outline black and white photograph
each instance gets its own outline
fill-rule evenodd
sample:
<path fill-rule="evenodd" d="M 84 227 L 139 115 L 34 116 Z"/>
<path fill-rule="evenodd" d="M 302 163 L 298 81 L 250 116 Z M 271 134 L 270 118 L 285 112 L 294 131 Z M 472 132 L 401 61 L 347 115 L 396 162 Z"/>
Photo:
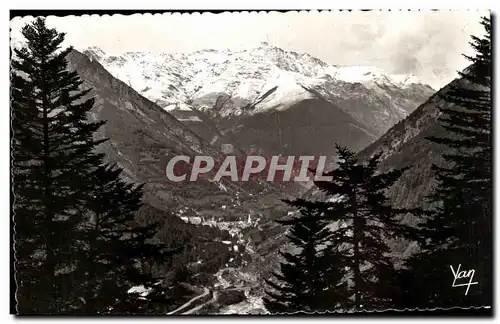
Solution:
<path fill-rule="evenodd" d="M 169 316 L 276 315 L 340 317 L 361 314 L 452 312 L 493 314 L 493 207 L 492 32 L 494 17 L 489 10 L 356 10 L 144 12 L 10 13 L 10 216 L 14 315 L 58 316 Z"/>

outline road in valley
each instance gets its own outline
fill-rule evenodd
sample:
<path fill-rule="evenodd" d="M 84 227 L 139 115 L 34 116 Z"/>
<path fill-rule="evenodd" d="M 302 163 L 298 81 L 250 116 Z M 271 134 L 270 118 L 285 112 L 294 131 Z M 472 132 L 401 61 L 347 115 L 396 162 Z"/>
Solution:
<path fill-rule="evenodd" d="M 218 282 L 218 286 L 212 287 L 216 290 L 214 290 L 204 287 L 203 293 L 191 299 L 176 309 L 166 314 L 169 315 L 187 315 L 194 314 L 201 310 L 205 307 L 218 301 L 219 294 L 218 290 L 224 290 L 229 288 L 232 284 L 231 282 L 223 277 L 224 272 L 237 270 L 233 267 L 229 267 L 220 270 L 216 275 Z M 244 287 L 234 287 L 229 290 L 241 290 L 245 291 L 246 296 L 251 287 L 255 287 L 259 283 L 253 283 L 253 284 L 242 286 Z M 211 298 L 207 300 L 205 299 L 211 295 Z"/>
<path fill-rule="evenodd" d="M 195 312 L 201 309 L 207 305 L 211 304 L 217 301 L 218 295 L 217 291 L 214 291 L 213 294 L 212 298 L 208 301 L 181 314 L 186 315 L 192 314 Z"/>
<path fill-rule="evenodd" d="M 167 315 L 171 315 L 177 313 L 182 310 L 188 307 L 193 303 L 198 300 L 210 294 L 210 290 L 208 288 L 204 288 L 204 292 L 202 294 L 195 297 L 190 300 L 181 306 L 174 310 L 168 313 L 167 314 Z"/>

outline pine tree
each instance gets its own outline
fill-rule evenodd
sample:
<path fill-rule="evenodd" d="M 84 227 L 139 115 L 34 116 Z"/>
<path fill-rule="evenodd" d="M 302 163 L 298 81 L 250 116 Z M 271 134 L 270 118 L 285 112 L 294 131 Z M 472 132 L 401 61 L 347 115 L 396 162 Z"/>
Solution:
<path fill-rule="evenodd" d="M 81 309 L 87 316 L 103 311 L 119 297 L 123 298 L 127 287 L 122 281 L 122 277 L 118 274 L 122 269 L 123 250 L 124 244 L 130 237 L 126 237 L 124 232 L 128 231 L 137 211 L 141 207 L 142 187 L 124 183 L 120 176 L 122 170 L 114 166 L 102 165 L 92 174 L 94 182 L 94 189 L 88 198 L 87 204 L 89 221 L 80 228 L 77 239 L 85 245 L 77 257 L 80 262 L 77 273 L 79 277 L 78 280 L 82 285 L 80 289 L 73 292 L 83 298 L 85 306 Z M 133 258 L 127 260 L 125 269 L 134 269 L 132 264 Z"/>
<path fill-rule="evenodd" d="M 91 184 L 86 177 L 102 156 L 94 152 L 94 148 L 103 141 L 93 139 L 93 134 L 104 122 L 87 122 L 86 115 L 94 104 L 94 99 L 84 99 L 88 91 L 80 91 L 79 87 L 82 83 L 76 73 L 67 71 L 65 57 L 72 49 L 58 50 L 65 35 L 46 27 L 44 19 L 39 18 L 21 30 L 27 41 L 27 46 L 19 50 L 14 49 L 16 57 L 12 59 L 11 89 L 12 133 L 12 172 L 13 180 L 16 265 L 18 289 L 18 312 L 23 313 L 39 313 L 61 312 L 68 308 L 69 301 L 66 297 L 72 286 L 72 279 L 68 274 L 74 266 L 71 257 L 80 248 L 73 244 L 73 236 L 83 219 L 84 193 L 88 191 Z"/>
<path fill-rule="evenodd" d="M 386 195 L 386 190 L 393 185 L 406 169 L 390 171 L 386 173 L 378 173 L 377 169 L 380 162 L 381 153 L 374 155 L 366 164 L 362 164 L 357 161 L 353 152 L 346 148 L 337 145 L 338 159 L 338 167 L 324 175 L 333 177 L 331 181 L 317 181 L 316 185 L 330 197 L 324 205 L 323 210 L 329 219 L 335 226 L 330 240 L 333 246 L 337 246 L 342 252 L 346 261 L 342 266 L 347 267 L 352 275 L 349 291 L 355 309 L 379 309 L 393 306 L 398 298 L 399 292 L 395 279 L 397 275 L 394 263 L 389 254 L 391 250 L 388 241 L 395 238 L 411 238 L 414 234 L 412 228 L 403 224 L 399 216 L 409 211 L 393 208 L 390 204 Z"/>
<path fill-rule="evenodd" d="M 330 235 L 324 215 L 322 215 L 315 202 L 309 202 L 299 199 L 293 201 L 286 201 L 291 205 L 299 208 L 300 214 L 292 217 L 291 219 L 278 221 L 281 225 L 290 226 L 290 232 L 287 236 L 297 253 L 279 252 L 285 261 L 280 264 L 280 273 L 274 273 L 274 280 L 266 279 L 267 284 L 273 289 L 265 292 L 269 296 L 264 299 L 265 306 L 270 312 L 277 313 L 309 312 L 335 310 L 345 298 L 344 293 L 345 288 L 342 284 L 343 268 L 336 265 L 345 263 L 336 259 L 341 258 L 341 253 L 334 253 L 335 249 L 327 246 Z"/>
<path fill-rule="evenodd" d="M 461 79 L 442 96 L 446 104 L 439 107 L 441 114 L 438 121 L 446 132 L 444 136 L 427 138 L 432 142 L 441 145 L 445 148 L 443 156 L 444 166 L 432 165 L 438 182 L 436 188 L 429 198 L 429 202 L 434 208 L 428 211 L 427 221 L 423 227 L 421 244 L 422 252 L 415 256 L 407 263 L 414 275 L 412 288 L 414 296 L 409 307 L 450 307 L 459 306 L 463 307 L 491 305 L 492 299 L 492 181 L 491 84 L 491 25 L 490 18 L 484 17 L 481 23 L 485 27 L 486 35 L 482 38 L 472 36 L 471 44 L 476 53 L 474 57 L 466 56 L 472 63 L 464 72 L 460 72 Z M 465 296 L 465 287 L 452 287 L 454 277 L 450 265 L 456 270 L 460 263 L 462 270 L 475 270 L 474 280 L 480 283 L 471 287 Z"/>
<path fill-rule="evenodd" d="M 121 307 L 121 313 L 130 312 L 133 306 L 139 312 L 145 312 L 153 298 L 158 305 L 164 302 L 161 292 L 153 293 L 143 300 L 128 296 L 127 289 L 134 285 L 152 285 L 158 281 L 150 267 L 153 263 L 163 264 L 172 251 L 166 251 L 154 240 L 159 223 L 136 224 L 135 217 L 141 205 L 142 187 L 124 182 L 121 178 L 122 169 L 104 163 L 104 156 L 95 152 L 95 148 L 107 139 L 94 140 L 94 134 L 105 122 L 88 122 L 87 115 L 94 103 L 94 99 L 85 99 L 90 90 L 80 91 L 82 83 L 76 72 L 68 72 L 66 58 L 71 49 L 58 50 L 65 36 L 46 26 L 41 17 L 22 29 L 28 47 L 15 51 L 17 58 L 12 60 L 12 136 L 13 179 L 16 263 L 18 286 L 17 300 L 19 313 L 45 314 L 49 313 L 90 315 L 114 312 Z"/>
<path fill-rule="evenodd" d="M 149 224 L 136 224 L 136 215 L 142 205 L 143 185 L 135 185 L 124 181 L 121 176 L 123 170 L 115 165 L 103 164 L 93 173 L 94 187 L 88 205 L 90 220 L 80 231 L 79 240 L 86 243 L 86 248 L 82 250 L 79 256 L 80 264 L 78 270 L 79 280 L 82 284 L 81 291 L 75 290 L 75 294 L 82 296 L 85 302 L 81 310 L 86 315 L 122 312 L 133 313 L 132 306 L 146 305 L 149 299 L 154 298 L 161 303 L 160 295 L 153 293 L 149 296 L 140 300 L 127 295 L 128 289 L 133 286 L 143 285 L 151 289 L 160 279 L 156 277 L 150 269 L 143 269 L 154 263 L 165 263 L 168 257 L 177 251 L 166 250 L 163 245 L 158 244 L 155 239 L 160 224 L 153 222 Z M 134 312 L 143 312 L 147 310 L 137 308 Z M 154 311 L 153 308 L 146 311 Z"/>

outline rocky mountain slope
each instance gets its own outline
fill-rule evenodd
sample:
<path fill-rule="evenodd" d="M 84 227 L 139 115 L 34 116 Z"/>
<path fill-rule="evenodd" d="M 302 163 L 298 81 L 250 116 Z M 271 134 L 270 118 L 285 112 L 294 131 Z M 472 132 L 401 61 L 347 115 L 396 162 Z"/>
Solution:
<path fill-rule="evenodd" d="M 166 111 L 142 96 L 123 82 L 115 78 L 98 63 L 77 51 L 73 51 L 68 57 L 69 69 L 77 71 L 84 82 L 83 87 L 93 89 L 89 95 L 97 98 L 90 118 L 108 121 L 97 136 L 111 139 L 100 147 L 109 161 L 116 162 L 124 169 L 128 180 L 145 184 L 145 202 L 150 208 L 141 212 L 141 218 L 165 217 L 165 226 L 159 233 L 160 240 L 173 241 L 188 238 L 189 249 L 175 259 L 184 262 L 194 257 L 190 266 L 196 273 L 221 271 L 233 266 L 236 272 L 255 277 L 262 271 L 257 267 L 266 260 L 263 256 L 277 249 L 282 239 L 272 243 L 275 237 L 282 237 L 284 230 L 273 221 L 287 214 L 289 208 L 279 199 L 292 197 L 281 187 L 267 183 L 248 183 L 214 182 L 202 177 L 196 182 L 173 183 L 167 180 L 165 173 L 166 162 L 175 155 L 209 155 L 215 158 L 222 157 L 222 153 L 203 138 L 192 132 L 189 128 Z M 244 292 L 257 283 L 255 278 L 251 284 L 245 281 L 238 286 Z M 249 300 L 260 300 L 260 290 L 244 297 Z M 211 288 L 213 279 L 209 278 L 197 284 Z M 183 221 L 194 227 L 180 230 L 176 227 Z M 216 232 L 215 227 L 223 232 Z M 221 293 L 228 289 L 223 287 Z"/>
<path fill-rule="evenodd" d="M 392 169 L 409 168 L 402 176 L 389 190 L 388 194 L 394 206 L 407 208 L 425 206 L 424 198 L 430 194 L 436 183 L 434 174 L 431 168 L 433 164 L 443 165 L 442 155 L 448 152 L 449 148 L 429 141 L 425 138 L 432 136 L 446 136 L 446 130 L 439 125 L 438 118 L 440 114 L 439 107 L 450 108 L 452 104 L 444 100 L 443 96 L 453 87 L 457 87 L 474 90 L 476 86 L 463 79 L 455 79 L 429 98 L 426 102 L 421 105 L 406 118 L 395 125 L 375 142 L 359 152 L 357 156 L 360 161 L 367 161 L 374 153 L 382 152 L 380 168 L 382 172 Z M 393 240 L 391 244 L 395 258 L 403 258 L 412 253 L 418 247 L 412 242 Z M 267 246 L 262 245 L 260 254 L 264 256 L 263 264 L 271 265 L 277 257 L 277 248 L 271 244 Z M 324 200 L 328 198 L 313 186 L 309 191 L 304 194 L 302 198 L 314 200 Z M 282 234 L 277 232 L 268 242 L 277 242 L 286 243 Z M 413 215 L 407 215 L 403 220 L 410 224 L 418 223 L 419 219 Z"/>
<path fill-rule="evenodd" d="M 273 213 L 282 213 L 283 204 L 279 199 L 286 197 L 280 185 L 257 180 L 249 182 L 233 182 L 223 177 L 219 183 L 212 180 L 214 174 L 201 175 L 196 182 L 172 182 L 167 179 L 165 169 L 168 161 L 175 155 L 186 155 L 192 157 L 196 155 L 205 155 L 221 161 L 225 156 L 220 150 L 193 132 L 189 128 L 167 112 L 138 93 L 121 81 L 116 79 L 99 64 L 76 50 L 68 55 L 69 68 L 78 72 L 84 82 L 83 87 L 94 89 L 88 94 L 96 99 L 91 118 L 101 120 L 107 120 L 107 124 L 100 129 L 98 136 L 111 139 L 100 147 L 109 161 L 118 163 L 125 171 L 126 177 L 131 181 L 145 184 L 145 201 L 150 205 L 160 210 L 170 212 L 187 220 L 194 219 L 199 224 L 204 222 L 216 226 L 221 222 L 228 231 L 233 226 L 239 227 L 238 222 L 247 223 L 248 218 L 255 220 L 260 218 L 264 221 L 273 219 Z"/>
<path fill-rule="evenodd" d="M 429 98 L 426 102 L 421 105 L 406 118 L 393 126 L 383 136 L 356 154 L 359 160 L 364 161 L 370 158 L 374 153 L 382 152 L 380 170 L 398 169 L 410 166 L 409 170 L 394 184 L 389 193 L 393 203 L 400 207 L 409 207 L 419 205 L 425 196 L 429 194 L 435 182 L 431 167 L 434 163 L 443 164 L 442 154 L 446 153 L 447 147 L 430 142 L 425 138 L 431 136 L 445 136 L 446 132 L 440 125 L 437 120 L 440 114 L 439 107 L 450 107 L 450 103 L 446 102 L 442 97 L 453 87 L 469 88 L 473 86 L 464 79 L 455 79 Z M 321 194 L 316 190 L 312 188 L 305 196 L 318 198 Z"/>
<path fill-rule="evenodd" d="M 446 153 L 449 148 L 429 141 L 425 137 L 434 136 L 446 136 L 446 130 L 442 128 L 437 120 L 440 114 L 439 107 L 450 107 L 451 103 L 447 102 L 441 97 L 447 93 L 452 86 L 457 87 L 469 88 L 473 86 L 464 79 L 455 79 L 436 93 L 404 120 L 395 125 L 384 135 L 357 155 L 361 160 L 369 158 L 374 152 L 382 152 L 383 161 L 380 167 L 382 171 L 394 168 L 411 167 L 394 185 L 389 193 L 393 203 L 398 206 L 404 207 L 421 206 L 423 200 L 431 191 L 435 183 L 435 177 L 431 169 L 432 164 L 443 165 L 442 155 Z"/>
<path fill-rule="evenodd" d="M 334 104 L 321 97 L 312 97 L 292 104 L 285 110 L 270 110 L 260 113 L 247 116 L 237 116 L 223 120 L 219 122 L 230 140 L 239 146 L 248 149 L 253 147 L 262 148 L 267 154 L 300 155 L 330 155 L 335 142 L 343 144 L 357 150 L 364 148 L 367 144 L 375 140 L 376 136 L 368 130 L 364 124 L 358 121 Z"/>
<path fill-rule="evenodd" d="M 282 244 L 284 230 L 272 221 L 286 214 L 288 210 L 279 199 L 286 196 L 281 187 L 267 183 L 233 183 L 228 181 L 214 182 L 204 176 L 196 182 L 172 183 L 165 177 L 165 167 L 168 160 L 176 155 L 206 155 L 222 159 L 221 144 L 234 143 L 236 148 L 264 147 L 267 152 L 299 154 L 308 153 L 327 153 L 335 141 L 359 150 L 376 139 L 381 130 L 407 115 L 421 101 L 432 92 L 430 88 L 415 82 L 384 75 L 373 69 L 332 67 L 310 56 L 288 52 L 266 45 L 254 51 L 226 52 L 227 57 L 211 50 L 193 53 L 195 59 L 171 54 L 152 55 L 141 53 L 130 53 L 120 57 L 110 57 L 95 49 L 82 53 L 74 51 L 68 56 L 69 68 L 78 72 L 84 82 L 84 88 L 93 88 L 89 95 L 97 98 L 90 118 L 109 121 L 96 136 L 110 138 L 101 148 L 110 162 L 116 162 L 124 169 L 127 180 L 145 184 L 145 201 L 152 209 L 178 216 L 184 221 L 216 227 L 221 227 L 233 237 L 210 238 L 235 255 L 227 263 L 237 258 L 249 260 L 246 269 L 254 274 L 262 272 L 261 265 L 272 266 L 268 261 Z M 249 61 L 257 61 L 253 68 Z M 161 235 L 172 234 L 166 230 Z M 398 98 L 390 102 L 391 96 Z"/>
<path fill-rule="evenodd" d="M 373 68 L 358 68 L 334 67 L 306 55 L 293 54 L 268 46 L 263 46 L 256 51 L 224 52 L 227 56 L 215 51 L 201 51 L 190 55 L 130 53 L 117 57 L 109 56 L 95 48 L 85 52 L 91 63 L 99 62 L 116 77 L 174 116 L 200 139 L 216 148 L 225 143 L 232 143 L 246 151 L 249 147 L 259 147 L 273 153 L 308 154 L 329 153 L 336 141 L 360 151 L 385 130 L 409 114 L 417 106 L 432 94 L 433 90 L 410 77 L 389 76 Z M 283 228 L 268 220 L 286 215 L 285 209 L 277 210 L 270 201 L 263 209 L 273 210 L 273 216 L 268 216 L 256 226 L 245 227 L 240 238 L 252 252 L 244 271 L 260 275 L 274 269 L 276 252 L 285 243 Z M 186 205 L 199 204 L 194 198 L 211 189 L 202 187 L 185 190 L 183 195 L 193 193 L 193 197 L 185 201 L 187 212 L 192 209 Z M 181 217 L 210 224 L 198 218 L 197 213 Z M 240 213 L 234 209 L 228 212 L 220 210 L 220 214 Z M 210 214 L 220 209 L 210 206 Z M 174 191 L 170 197 L 180 195 Z M 265 197 L 269 202 L 273 197 Z"/>
<path fill-rule="evenodd" d="M 167 110 L 192 129 L 210 142 L 219 144 L 228 141 L 245 150 L 251 146 L 274 152 L 276 144 L 254 137 L 255 133 L 266 134 L 266 138 L 278 138 L 283 153 L 292 147 L 299 151 L 301 145 L 282 137 L 288 131 L 284 126 L 306 132 L 311 143 L 323 142 L 327 137 L 331 142 L 342 141 L 354 149 L 359 149 L 371 143 L 394 124 L 405 117 L 434 92 L 429 86 L 424 85 L 413 76 L 388 75 L 373 67 L 345 67 L 333 66 L 309 55 L 286 51 L 265 43 L 256 48 L 236 51 L 226 50 L 207 50 L 186 54 L 148 53 L 128 53 L 118 56 L 110 56 L 98 48 L 90 48 L 83 52 L 93 60 L 97 60 L 112 74 L 161 107 Z M 325 132 L 323 124 L 329 119 L 333 124 L 334 133 Z M 281 124 L 271 118 L 258 127 L 268 116 L 281 117 Z M 324 148 L 312 148 L 313 153 L 325 153 Z M 306 117 L 310 127 L 304 129 L 304 120 L 296 120 Z M 338 136 L 347 133 L 353 136 Z M 241 137 L 253 139 L 245 141 Z M 306 113 L 294 110 L 305 110 Z"/>

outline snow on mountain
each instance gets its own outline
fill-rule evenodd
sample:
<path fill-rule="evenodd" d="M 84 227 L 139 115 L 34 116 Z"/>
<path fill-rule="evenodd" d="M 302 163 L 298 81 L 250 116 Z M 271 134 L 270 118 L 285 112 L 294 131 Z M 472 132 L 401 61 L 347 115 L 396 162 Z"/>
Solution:
<path fill-rule="evenodd" d="M 300 81 L 301 74 L 284 71 L 278 71 L 276 78 L 272 78 L 263 86 L 261 91 L 262 95 L 257 100 L 254 111 L 255 113 L 275 108 L 278 109 L 285 109 L 290 105 L 301 100 L 314 98 L 313 94 L 303 88 Z M 272 94 L 270 96 L 266 96 L 267 92 Z"/>
<path fill-rule="evenodd" d="M 350 83 L 361 83 L 367 86 L 380 85 L 395 86 L 403 88 L 409 87 L 412 84 L 423 84 L 414 74 L 409 75 L 395 74 L 386 74 L 383 70 L 370 66 L 342 66 L 340 67 L 335 67 L 329 71 L 329 74 L 333 76 L 338 80 Z"/>
<path fill-rule="evenodd" d="M 119 56 L 107 55 L 101 49 L 94 47 L 88 49 L 83 53 L 98 61 L 114 76 L 126 83 L 147 98 L 168 110 L 195 108 L 201 110 L 211 110 L 222 95 L 231 98 L 224 107 L 219 107 L 216 114 L 223 117 L 259 113 L 271 109 L 284 109 L 292 103 L 311 98 L 319 95 L 345 109 L 349 113 L 353 113 L 359 119 L 375 120 L 373 128 L 382 133 L 395 123 L 405 117 L 434 92 L 431 88 L 422 84 L 415 76 L 399 75 L 390 75 L 379 69 L 368 66 L 350 67 L 330 65 L 308 54 L 300 54 L 263 43 L 255 48 L 240 50 L 203 50 L 188 54 L 178 53 L 155 53 L 129 52 Z M 366 107 L 365 102 L 381 107 Z M 377 116 L 362 117 L 368 112 Z M 362 111 L 354 112 L 352 106 Z"/>
<path fill-rule="evenodd" d="M 340 67 L 336 67 L 331 70 L 329 74 L 333 76 L 337 79 L 345 82 L 356 83 L 356 82 L 361 83 L 369 84 L 370 82 L 374 82 L 378 81 L 383 82 L 391 82 L 390 78 L 386 75 L 380 70 L 376 68 L 369 66 L 342 66 Z"/>
<path fill-rule="evenodd" d="M 328 64 L 308 54 L 301 54 L 280 49 L 264 42 L 259 47 L 240 50 L 202 50 L 188 54 L 178 53 L 163 53 L 129 52 L 117 56 L 108 54 L 98 47 L 87 48 L 83 53 L 93 60 L 98 61 L 115 77 L 124 82 L 142 95 L 178 117 L 175 112 L 179 111 L 183 119 L 196 122 L 200 118 L 188 115 L 194 109 L 204 111 L 215 117 L 223 117 L 254 114 L 274 109 L 283 110 L 297 102 L 320 96 L 336 105 L 368 127 L 373 134 L 380 136 L 392 126 L 407 116 L 435 92 L 432 88 L 424 84 L 414 75 L 393 75 L 371 66 L 337 66 Z M 20 47 L 22 42 L 16 39 L 11 39 L 11 46 Z M 230 100 L 223 100 L 223 104 L 213 109 L 221 97 Z"/>
<path fill-rule="evenodd" d="M 418 77 L 413 74 L 408 75 L 400 74 L 392 74 L 391 77 L 395 82 L 395 84 L 401 87 L 408 87 L 413 84 L 422 84 Z"/>

